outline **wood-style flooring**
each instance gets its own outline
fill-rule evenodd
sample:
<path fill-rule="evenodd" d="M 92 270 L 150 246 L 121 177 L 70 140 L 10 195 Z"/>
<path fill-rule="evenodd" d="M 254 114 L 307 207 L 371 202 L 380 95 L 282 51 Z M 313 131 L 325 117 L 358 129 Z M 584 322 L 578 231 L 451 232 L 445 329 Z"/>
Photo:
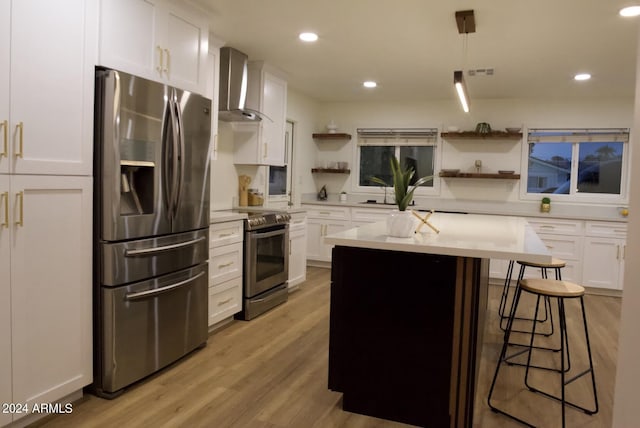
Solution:
<path fill-rule="evenodd" d="M 330 269 L 308 268 L 307 281 L 291 294 L 288 302 L 250 322 L 236 321 L 211 335 L 205 348 L 193 353 L 167 369 L 139 383 L 114 400 L 104 400 L 89 394 L 74 404 L 72 414 L 50 416 L 32 426 L 49 428 L 62 427 L 259 427 L 400 427 L 406 425 L 346 412 L 341 409 L 341 394 L 327 390 L 327 368 L 329 325 Z M 589 295 L 586 299 L 600 405 L 600 413 L 590 417 L 571 409 L 567 409 L 568 427 L 611 427 L 620 304 L 620 298 Z M 500 402 L 537 426 L 560 427 L 560 408 L 558 404 L 527 391 L 521 383 L 523 368 L 507 367 L 500 376 L 496 397 Z M 491 412 L 485 402 L 502 338 L 496 321 L 500 287 L 491 285 L 488 320 L 485 332 L 480 375 L 476 398 L 475 427 L 515 427 L 519 425 L 500 415 Z M 581 380 L 569 386 L 570 396 L 580 400 L 588 384 Z M 576 365 L 583 363 L 579 341 L 572 349 Z M 544 387 L 556 384 L 547 376 L 535 378 Z M 577 316 L 572 305 L 568 305 L 571 329 Z"/>

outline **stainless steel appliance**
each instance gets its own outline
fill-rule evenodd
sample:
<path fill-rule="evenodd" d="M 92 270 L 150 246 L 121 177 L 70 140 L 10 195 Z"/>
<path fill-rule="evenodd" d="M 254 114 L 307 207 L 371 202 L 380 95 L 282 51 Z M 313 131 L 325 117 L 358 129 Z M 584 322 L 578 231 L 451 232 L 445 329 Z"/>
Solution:
<path fill-rule="evenodd" d="M 207 337 L 209 195 L 210 191 L 209 150 L 211 101 L 201 96 L 114 70 L 96 68 L 94 217 L 94 389 L 97 394 L 110 398 L 120 393 L 123 388 L 169 364 L 206 343 Z"/>
<path fill-rule="evenodd" d="M 245 222 L 244 253 L 243 310 L 238 314 L 237 318 L 249 320 L 282 303 L 286 302 L 288 298 L 287 284 L 289 259 L 289 225 L 290 215 L 286 213 L 243 211 L 248 214 L 248 218 Z"/>

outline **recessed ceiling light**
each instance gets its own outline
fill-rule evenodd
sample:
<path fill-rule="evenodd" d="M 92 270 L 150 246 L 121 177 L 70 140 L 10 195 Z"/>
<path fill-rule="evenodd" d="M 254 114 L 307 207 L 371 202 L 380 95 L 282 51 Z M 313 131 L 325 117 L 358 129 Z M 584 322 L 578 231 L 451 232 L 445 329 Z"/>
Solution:
<path fill-rule="evenodd" d="M 576 74 L 574 77 L 575 80 L 580 81 L 585 81 L 590 79 L 591 77 L 591 75 L 587 73 L 579 73 L 581 74 Z"/>
<path fill-rule="evenodd" d="M 622 8 L 619 12 L 620 15 L 624 17 L 632 17 L 639 16 L 640 14 L 640 6 L 630 6 L 628 7 Z"/>
<path fill-rule="evenodd" d="M 363 86 L 367 88 L 375 88 L 377 85 L 378 84 L 374 81 L 365 81 L 364 83 L 363 81 Z"/>
<path fill-rule="evenodd" d="M 299 34 L 299 39 L 305 42 L 314 42 L 318 40 L 318 36 L 316 33 L 308 32 L 304 32 Z"/>

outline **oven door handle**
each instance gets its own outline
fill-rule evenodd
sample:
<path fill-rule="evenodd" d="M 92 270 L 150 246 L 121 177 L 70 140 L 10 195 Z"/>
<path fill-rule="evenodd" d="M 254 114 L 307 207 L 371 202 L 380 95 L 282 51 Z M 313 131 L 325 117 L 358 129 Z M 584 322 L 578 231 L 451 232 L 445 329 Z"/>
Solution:
<path fill-rule="evenodd" d="M 127 293 L 125 295 L 125 300 L 133 300 L 151 297 L 159 294 L 167 292 L 185 285 L 190 283 L 194 281 L 206 273 L 201 271 L 195 276 L 183 281 L 159 288 L 155 289 L 137 292 Z"/>
<path fill-rule="evenodd" d="M 267 238 L 279 235 L 284 235 L 286 232 L 286 228 L 282 228 L 274 231 L 266 232 L 262 232 L 256 231 L 252 233 L 250 233 L 250 238 L 252 239 Z"/>
<path fill-rule="evenodd" d="M 199 237 L 199 238 L 192 240 L 164 246 L 130 250 L 125 250 L 125 257 L 131 257 L 146 256 L 158 253 L 177 249 L 185 247 L 194 245 L 206 239 L 206 237 Z"/>

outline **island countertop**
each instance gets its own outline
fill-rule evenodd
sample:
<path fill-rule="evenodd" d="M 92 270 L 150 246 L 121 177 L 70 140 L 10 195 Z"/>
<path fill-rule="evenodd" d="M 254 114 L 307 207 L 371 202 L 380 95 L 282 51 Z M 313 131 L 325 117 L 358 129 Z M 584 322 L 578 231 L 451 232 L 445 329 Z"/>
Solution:
<path fill-rule="evenodd" d="M 324 237 L 324 242 L 330 245 L 434 254 L 468 257 L 519 260 L 537 263 L 551 263 L 551 255 L 548 249 L 525 219 L 520 217 L 489 215 L 436 213 L 429 218 L 429 222 L 441 232 L 437 234 L 425 225 L 411 238 L 399 238 L 391 237 L 386 234 L 386 225 L 385 221 L 365 225 L 329 235 Z M 419 224 L 415 218 L 415 226 Z M 421 217 L 425 212 L 420 212 Z"/>

